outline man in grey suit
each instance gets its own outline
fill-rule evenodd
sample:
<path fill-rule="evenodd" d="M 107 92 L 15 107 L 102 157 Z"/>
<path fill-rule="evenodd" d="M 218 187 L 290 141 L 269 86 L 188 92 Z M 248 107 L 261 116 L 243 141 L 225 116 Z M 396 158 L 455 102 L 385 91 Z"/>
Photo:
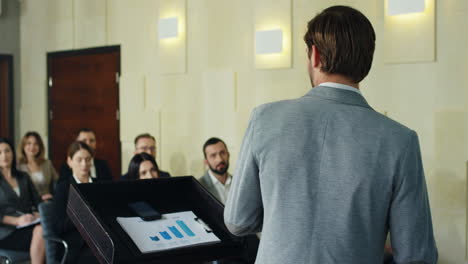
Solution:
<path fill-rule="evenodd" d="M 375 44 L 375 34 L 371 24 L 363 14 L 353 8 L 342 6 L 335 6 L 326 9 L 310 21 L 304 39 L 307 45 L 308 69 L 313 89 L 301 98 L 270 103 L 257 107 L 253 112 L 244 138 L 224 214 L 225 222 L 229 230 L 237 236 L 263 231 L 256 262 L 257 264 L 348 263 L 370 264 L 383 263 L 385 237 L 390 231 L 395 263 L 436 263 L 438 255 L 434 239 L 430 209 L 417 134 L 408 128 L 373 110 L 360 93 L 359 84 L 367 75 L 371 67 Z"/>
<path fill-rule="evenodd" d="M 229 152 L 226 145 L 222 140 L 218 138 L 212 137 L 206 141 L 203 147 L 203 151 L 205 159 L 204 162 L 208 169 L 204 175 L 200 179 L 200 183 L 206 188 L 219 200 L 224 204 L 226 201 L 229 190 L 231 185 L 232 177 L 228 172 L 229 166 Z"/>

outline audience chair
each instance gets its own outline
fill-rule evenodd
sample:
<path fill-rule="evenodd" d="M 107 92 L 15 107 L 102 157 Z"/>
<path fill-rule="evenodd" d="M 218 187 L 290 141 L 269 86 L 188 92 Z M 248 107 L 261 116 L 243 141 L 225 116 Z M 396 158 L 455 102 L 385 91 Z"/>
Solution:
<path fill-rule="evenodd" d="M 64 264 L 68 253 L 68 246 L 65 240 L 61 239 L 58 235 L 54 225 L 56 216 L 55 217 L 55 213 L 54 202 L 50 201 L 39 204 L 39 209 L 45 242 L 46 250 L 46 263 L 51 264 L 59 263 Z M 59 245 L 63 245 L 63 255 L 61 258 L 60 263 L 57 259 L 57 255 L 59 254 Z"/>
<path fill-rule="evenodd" d="M 30 260 L 30 256 L 28 251 L 22 251 L 12 250 L 0 249 L 0 264 L 4 264 L 23 263 L 30 263 L 29 260 Z"/>

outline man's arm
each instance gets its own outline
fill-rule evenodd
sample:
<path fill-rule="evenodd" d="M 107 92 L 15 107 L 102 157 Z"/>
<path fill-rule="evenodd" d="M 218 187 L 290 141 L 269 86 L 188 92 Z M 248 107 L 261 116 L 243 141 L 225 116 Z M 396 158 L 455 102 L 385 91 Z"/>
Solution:
<path fill-rule="evenodd" d="M 422 163 L 421 159 L 420 148 L 417 135 L 413 132 L 409 141 L 407 148 L 400 161 L 400 167 L 394 181 L 392 202 L 389 213 L 390 223 L 391 242 L 394 254 L 394 259 L 396 263 L 425 263 L 430 264 L 437 263 L 438 255 L 433 233 L 433 229 L 430 208 Z"/>
<path fill-rule="evenodd" d="M 242 144 L 235 172 L 233 176 L 233 181 L 226 204 L 224 215 L 225 223 L 230 232 L 236 235 L 244 235 L 261 231 L 263 219 L 263 207 L 261 195 L 258 164 L 253 150 L 254 138 L 254 127 L 256 111 L 254 110 Z"/>

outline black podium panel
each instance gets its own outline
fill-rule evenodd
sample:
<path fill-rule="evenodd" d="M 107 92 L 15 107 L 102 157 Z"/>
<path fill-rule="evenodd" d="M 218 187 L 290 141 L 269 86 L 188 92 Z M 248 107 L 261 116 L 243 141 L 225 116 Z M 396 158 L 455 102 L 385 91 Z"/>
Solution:
<path fill-rule="evenodd" d="M 244 239 L 236 237 L 229 233 L 224 224 L 223 217 L 224 206 L 213 196 L 192 176 L 163 178 L 156 179 L 86 184 L 71 185 L 67 209 L 67 213 L 95 255 L 101 263 L 196 263 L 228 257 L 234 257 L 242 255 L 245 245 Z M 128 217 L 137 216 L 128 206 L 128 202 L 145 201 L 162 214 L 186 211 L 192 211 L 207 224 L 211 227 L 216 236 L 222 241 L 215 244 L 194 246 L 151 253 L 141 253 L 131 239 L 117 221 L 115 217 Z"/>

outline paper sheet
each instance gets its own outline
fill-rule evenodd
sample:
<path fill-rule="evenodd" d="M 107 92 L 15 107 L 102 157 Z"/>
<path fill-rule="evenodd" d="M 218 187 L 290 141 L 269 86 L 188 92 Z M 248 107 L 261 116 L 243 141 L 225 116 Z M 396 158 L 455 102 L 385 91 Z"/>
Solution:
<path fill-rule="evenodd" d="M 40 223 L 40 218 L 38 218 L 33 221 L 27 224 L 21 225 L 16 226 L 16 229 L 21 229 L 29 226 L 34 225 L 38 223 Z"/>
<path fill-rule="evenodd" d="M 146 253 L 203 244 L 207 244 L 219 242 L 220 240 L 214 233 L 206 231 L 203 225 L 196 221 L 197 216 L 190 211 L 176 213 L 164 214 L 161 220 L 148 221 L 144 221 L 139 217 L 117 217 L 117 221 L 132 239 L 142 253 Z"/>

